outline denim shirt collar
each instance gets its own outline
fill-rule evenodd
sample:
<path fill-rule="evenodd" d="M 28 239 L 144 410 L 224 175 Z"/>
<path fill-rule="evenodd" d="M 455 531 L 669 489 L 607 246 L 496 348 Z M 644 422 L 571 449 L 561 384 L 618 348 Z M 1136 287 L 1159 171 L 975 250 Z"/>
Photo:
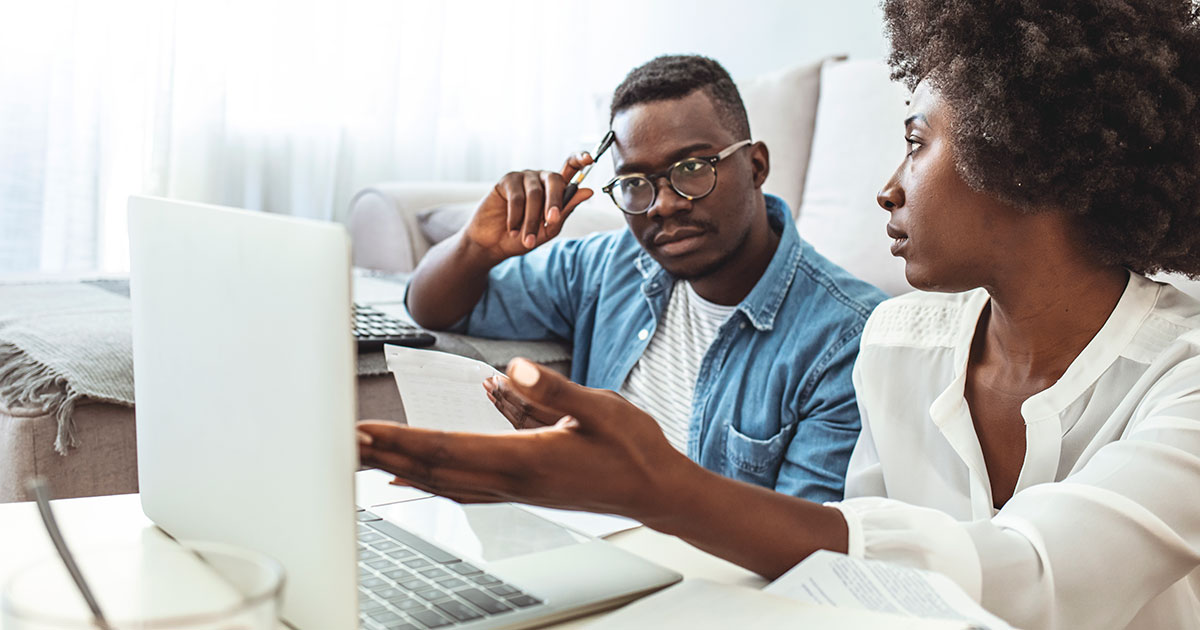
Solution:
<path fill-rule="evenodd" d="M 802 243 L 788 207 L 784 201 L 774 195 L 764 194 L 769 224 L 780 232 L 780 241 L 768 266 L 749 294 L 736 306 L 757 330 L 768 331 L 773 329 L 775 319 L 793 280 L 802 258 Z M 675 279 L 643 250 L 636 259 L 636 266 L 643 277 L 642 291 L 648 298 L 673 286 Z"/>

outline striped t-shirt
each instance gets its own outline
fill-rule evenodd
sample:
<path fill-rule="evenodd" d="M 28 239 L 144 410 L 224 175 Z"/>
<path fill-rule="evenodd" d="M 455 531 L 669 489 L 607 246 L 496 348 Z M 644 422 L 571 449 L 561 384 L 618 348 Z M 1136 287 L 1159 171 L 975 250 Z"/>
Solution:
<path fill-rule="evenodd" d="M 702 360 L 721 326 L 737 307 L 715 304 L 699 296 L 687 281 L 674 283 L 670 299 L 653 336 L 644 352 L 629 374 L 620 391 L 623 396 L 657 420 L 671 444 L 681 451 L 686 452 L 694 389 Z"/>

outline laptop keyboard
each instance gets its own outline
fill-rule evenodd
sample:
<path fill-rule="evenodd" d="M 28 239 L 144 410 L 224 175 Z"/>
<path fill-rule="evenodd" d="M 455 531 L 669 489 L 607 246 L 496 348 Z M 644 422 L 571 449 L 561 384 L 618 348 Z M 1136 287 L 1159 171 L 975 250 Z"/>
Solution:
<path fill-rule="evenodd" d="M 414 347 L 426 347 L 436 343 L 436 337 L 417 327 L 402 321 L 370 306 L 356 303 L 353 307 L 354 320 L 352 330 L 359 353 L 378 351 L 386 344 L 390 344 Z"/>
<path fill-rule="evenodd" d="M 419 630 L 450 627 L 538 605 L 543 602 L 368 511 L 358 511 L 359 627 L 374 630 Z"/>

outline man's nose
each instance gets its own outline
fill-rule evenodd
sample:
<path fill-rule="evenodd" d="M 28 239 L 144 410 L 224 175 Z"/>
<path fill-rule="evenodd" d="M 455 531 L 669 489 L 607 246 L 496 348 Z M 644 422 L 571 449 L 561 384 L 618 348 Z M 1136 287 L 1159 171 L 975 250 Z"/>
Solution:
<path fill-rule="evenodd" d="M 666 177 L 662 177 L 655 182 L 656 190 L 656 197 L 654 203 L 647 212 L 647 216 L 656 216 L 669 217 L 678 212 L 690 210 L 693 201 L 678 194 L 670 184 Z"/>

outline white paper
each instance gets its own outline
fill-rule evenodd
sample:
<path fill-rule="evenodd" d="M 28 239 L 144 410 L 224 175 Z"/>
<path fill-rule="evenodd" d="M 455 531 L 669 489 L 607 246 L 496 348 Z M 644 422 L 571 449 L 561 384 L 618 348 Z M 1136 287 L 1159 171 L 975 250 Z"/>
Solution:
<path fill-rule="evenodd" d="M 376 469 L 360 470 L 355 474 L 356 498 L 356 506 L 366 509 L 376 506 L 424 498 L 432 496 L 428 493 L 411 487 L 391 485 L 390 483 L 394 476 L 381 470 Z"/>
<path fill-rule="evenodd" d="M 514 504 L 536 514 L 541 517 L 594 537 L 604 537 L 641 526 L 641 522 L 621 516 L 542 507 L 522 504 Z"/>
<path fill-rule="evenodd" d="M 1010 625 L 986 611 L 949 578 L 936 572 L 920 570 L 880 561 L 855 559 L 840 553 L 818 551 L 762 590 L 799 601 L 847 608 L 855 608 L 928 619 L 932 618 L 960 620 L 976 627 L 991 630 L 1013 630 Z"/>
<path fill-rule="evenodd" d="M 688 579 L 679 584 L 634 603 L 585 627 L 589 630 L 625 630 L 632 628 L 707 630 L 723 630 L 743 628 L 794 628 L 852 630 L 962 630 L 963 623 L 924 620 L 853 609 L 841 609 L 796 601 L 747 587 L 713 583 L 702 579 Z"/>
<path fill-rule="evenodd" d="M 494 406 L 487 397 L 481 382 L 500 373 L 485 363 L 457 355 L 436 351 L 385 345 L 385 356 L 389 370 L 393 373 L 401 396 L 407 422 L 411 426 L 450 431 L 493 433 L 513 431 L 512 425 Z"/>

